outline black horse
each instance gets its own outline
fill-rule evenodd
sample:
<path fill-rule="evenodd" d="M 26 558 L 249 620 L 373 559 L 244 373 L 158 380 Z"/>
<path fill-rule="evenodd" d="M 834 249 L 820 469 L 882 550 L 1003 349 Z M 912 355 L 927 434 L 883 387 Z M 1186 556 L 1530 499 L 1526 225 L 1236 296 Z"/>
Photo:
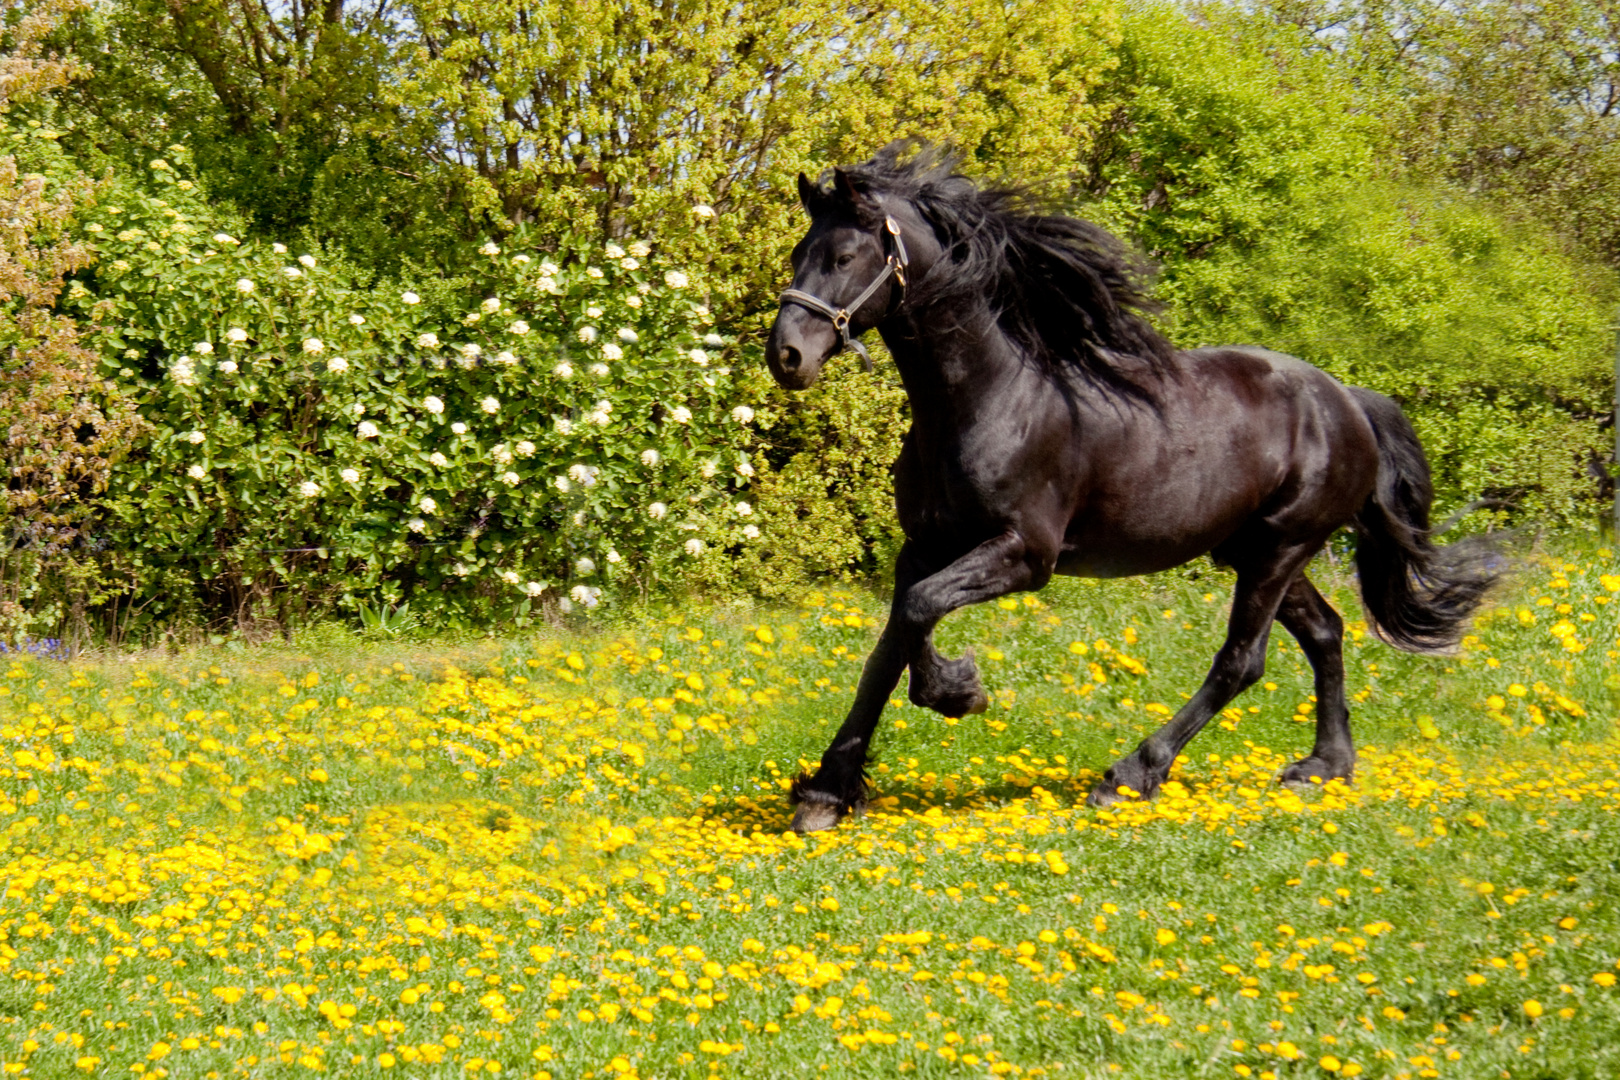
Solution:
<path fill-rule="evenodd" d="M 1314 750 L 1280 774 L 1285 784 L 1351 779 L 1356 758 L 1344 692 L 1341 619 L 1302 571 L 1338 528 L 1352 526 L 1364 607 L 1383 640 L 1412 652 L 1450 648 L 1493 582 L 1491 547 L 1479 538 L 1437 548 L 1427 527 L 1432 493 L 1428 464 L 1412 427 L 1395 401 L 1337 380 L 1299 359 L 1250 346 L 1175 350 L 1143 316 L 1155 309 L 1142 284 L 1142 268 L 1116 239 L 1093 224 L 1057 213 L 1025 191 L 982 188 L 959 174 L 950 154 L 895 144 L 864 165 L 833 171 L 830 186 L 798 181 L 812 227 L 791 253 L 794 272 L 767 342 L 767 364 L 780 386 L 807 389 L 830 357 L 875 327 L 894 358 L 910 402 L 913 422 L 894 470 L 898 515 L 907 539 L 898 558 L 890 619 L 863 671 L 853 706 L 814 774 L 795 780 L 796 831 L 828 829 L 864 802 L 866 754 L 884 705 L 908 667 L 910 701 L 952 717 L 984 710 L 988 702 L 971 656 L 946 660 L 931 641 L 935 624 L 956 608 L 1044 585 L 1054 573 L 1098 577 L 1145 574 L 1177 566 L 1205 553 L 1237 572 L 1228 634 L 1201 688 L 1162 728 L 1113 765 L 1089 797 L 1093 806 L 1155 795 L 1181 750 L 1216 712 L 1261 677 L 1273 619 L 1297 638 L 1314 669 L 1318 710 Z"/>

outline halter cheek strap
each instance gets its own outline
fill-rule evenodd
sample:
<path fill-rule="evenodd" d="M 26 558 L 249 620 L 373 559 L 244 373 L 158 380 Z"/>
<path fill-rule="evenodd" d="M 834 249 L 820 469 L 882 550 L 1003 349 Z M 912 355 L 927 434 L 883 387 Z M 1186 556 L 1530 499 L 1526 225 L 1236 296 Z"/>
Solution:
<path fill-rule="evenodd" d="M 789 288 L 780 294 L 779 304 L 796 303 L 830 319 L 840 336 L 843 347 L 851 348 L 861 357 L 868 373 L 875 369 L 868 351 L 857 338 L 851 337 L 849 330 L 851 316 L 893 275 L 903 288 L 907 284 L 905 275 L 909 265 L 909 260 L 898 223 L 890 216 L 885 216 L 885 235 L 892 237 L 895 251 L 886 257 L 885 268 L 847 308 L 836 309 L 818 297 L 798 289 Z"/>

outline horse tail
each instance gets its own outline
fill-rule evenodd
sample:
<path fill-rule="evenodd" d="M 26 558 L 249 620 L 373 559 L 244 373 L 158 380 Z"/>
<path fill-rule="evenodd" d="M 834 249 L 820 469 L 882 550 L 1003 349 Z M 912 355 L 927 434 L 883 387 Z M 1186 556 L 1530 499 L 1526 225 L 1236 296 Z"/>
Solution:
<path fill-rule="evenodd" d="M 1479 535 L 1436 547 L 1428 521 L 1433 494 L 1429 465 L 1412 425 L 1394 400 L 1363 388 L 1348 387 L 1374 428 L 1379 458 L 1375 488 L 1353 521 L 1357 535 L 1355 557 L 1364 609 L 1374 632 L 1387 643 L 1410 652 L 1445 652 L 1456 645 L 1468 621 L 1499 576 L 1504 561 L 1491 541 Z"/>

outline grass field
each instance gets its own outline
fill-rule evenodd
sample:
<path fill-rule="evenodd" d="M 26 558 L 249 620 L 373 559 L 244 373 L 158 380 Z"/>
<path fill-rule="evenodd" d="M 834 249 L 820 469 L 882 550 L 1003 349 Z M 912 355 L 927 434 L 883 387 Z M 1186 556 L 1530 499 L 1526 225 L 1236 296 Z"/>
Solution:
<path fill-rule="evenodd" d="M 947 654 L 973 645 L 996 701 L 989 713 L 955 722 L 897 704 L 880 732 L 868 815 L 804 840 L 787 833 L 786 780 L 820 753 L 847 704 L 882 611 L 870 596 L 820 595 L 792 609 L 686 608 L 528 638 L 452 645 L 369 643 L 199 652 L 161 661 L 0 666 L 0 820 L 6 834 L 0 914 L 0 1055 L 6 1075 L 163 1077 L 396 1076 L 673 1077 L 681 1076 L 1604 1077 L 1620 1076 L 1620 742 L 1616 742 L 1620 585 L 1607 550 L 1528 560 L 1454 658 L 1406 657 L 1351 626 L 1346 649 L 1361 764 L 1356 784 L 1294 794 L 1271 779 L 1311 745 L 1309 672 L 1297 647 L 1278 631 L 1267 676 L 1193 743 L 1159 801 L 1104 814 L 1083 808 L 1091 782 L 1196 687 L 1219 641 L 1231 580 L 1214 570 L 1111 583 L 1072 582 L 953 617 L 940 634 Z M 1327 565 L 1318 574 L 1350 618 L 1356 613 L 1345 578 Z"/>

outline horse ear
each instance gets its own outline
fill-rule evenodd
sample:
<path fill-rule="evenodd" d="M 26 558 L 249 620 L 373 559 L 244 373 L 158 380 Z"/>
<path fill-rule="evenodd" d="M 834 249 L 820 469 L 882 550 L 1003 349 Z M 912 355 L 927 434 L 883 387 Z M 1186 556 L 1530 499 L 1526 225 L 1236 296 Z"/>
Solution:
<path fill-rule="evenodd" d="M 807 177 L 804 173 L 800 172 L 798 176 L 798 195 L 801 203 L 807 212 L 813 213 L 816 205 L 824 200 L 824 195 Z"/>
<path fill-rule="evenodd" d="M 865 199 L 864 195 L 857 190 L 848 174 L 843 169 L 835 167 L 833 171 L 834 177 L 834 187 L 836 194 L 853 206 L 859 206 Z"/>

